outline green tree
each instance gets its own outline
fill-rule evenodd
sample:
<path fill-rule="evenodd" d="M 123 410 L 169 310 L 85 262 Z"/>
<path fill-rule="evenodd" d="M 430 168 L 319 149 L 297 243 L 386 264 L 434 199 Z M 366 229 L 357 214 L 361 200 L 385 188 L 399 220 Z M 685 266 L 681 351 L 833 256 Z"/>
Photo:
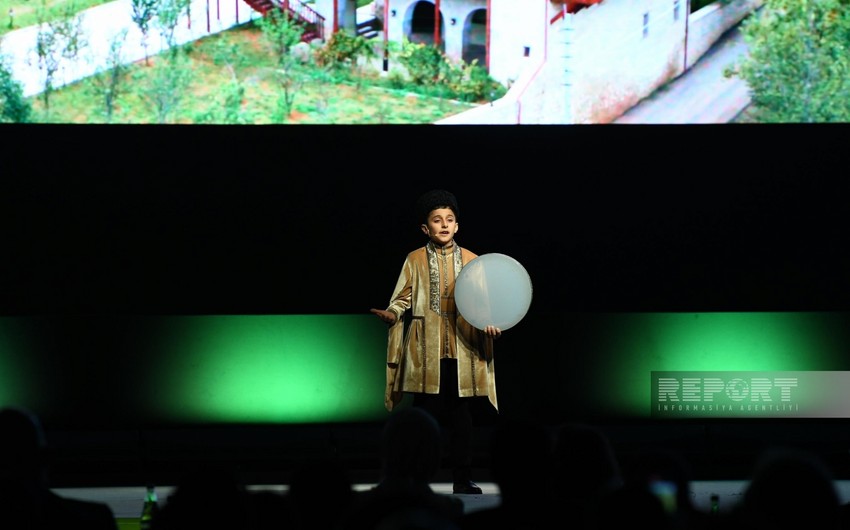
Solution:
<path fill-rule="evenodd" d="M 413 43 L 405 38 L 397 55 L 398 60 L 406 69 L 409 77 L 415 85 L 428 86 L 436 85 L 444 81 L 450 69 L 450 65 L 443 53 L 437 47 L 421 43 Z"/>
<path fill-rule="evenodd" d="M 41 97 L 46 113 L 49 114 L 49 99 L 52 92 L 55 88 L 55 78 L 63 64 L 63 59 L 71 63 L 76 59 L 86 44 L 82 28 L 83 14 L 78 13 L 76 6 L 73 2 L 63 5 L 61 12 L 55 18 L 49 14 L 44 1 L 38 11 L 38 31 L 36 35 L 36 45 L 35 49 L 38 67 L 43 73 L 43 89 L 41 93 Z"/>
<path fill-rule="evenodd" d="M 217 38 L 212 42 L 211 51 L 213 63 L 222 70 L 226 78 L 224 83 L 213 95 L 214 99 L 210 108 L 201 113 L 197 117 L 197 121 L 204 123 L 245 124 L 251 123 L 251 118 L 245 111 L 245 101 L 246 89 L 239 72 L 249 62 L 240 51 L 238 45 L 223 38 Z"/>
<path fill-rule="evenodd" d="M 125 63 L 122 54 L 123 45 L 128 31 L 124 29 L 113 37 L 107 57 L 104 70 L 96 75 L 90 77 L 91 87 L 95 94 L 103 102 L 103 115 L 108 123 L 112 120 L 116 104 L 119 97 L 124 91 L 124 83 L 126 79 L 128 67 Z"/>
<path fill-rule="evenodd" d="M 370 61 L 378 56 L 376 49 L 371 40 L 359 35 L 351 34 L 343 29 L 334 33 L 324 46 L 318 49 L 316 53 L 316 61 L 319 66 L 353 80 L 357 89 L 360 90 Z"/>
<path fill-rule="evenodd" d="M 145 65 L 149 64 L 148 49 L 148 39 L 152 21 L 156 13 L 159 0 L 131 0 L 132 12 L 132 20 L 139 29 L 142 35 L 142 44 L 145 56 Z"/>
<path fill-rule="evenodd" d="M 278 96 L 275 109 L 272 114 L 272 120 L 276 122 L 286 121 L 293 111 L 295 98 L 302 89 L 305 81 L 305 75 L 291 50 L 300 42 L 305 29 L 296 21 L 292 17 L 288 11 L 280 9 L 272 9 L 256 22 L 260 29 L 265 42 L 275 56 L 276 62 L 273 78 L 278 88 Z"/>
<path fill-rule="evenodd" d="M 485 68 L 479 66 L 477 60 L 467 63 L 463 61 L 452 61 L 435 46 L 422 43 L 413 43 L 405 39 L 402 43 L 400 50 L 394 52 L 413 84 L 423 87 L 430 94 L 435 94 L 440 98 L 455 98 L 466 102 L 481 101 L 492 101 L 501 97 L 507 92 L 506 88 L 490 76 Z"/>
<path fill-rule="evenodd" d="M 334 33 L 328 41 L 317 52 L 317 63 L 334 69 L 345 68 L 356 69 L 362 59 L 368 60 L 378 57 L 373 41 L 361 35 L 351 34 L 343 29 Z"/>
<path fill-rule="evenodd" d="M 10 123 L 23 123 L 29 121 L 31 113 L 31 106 L 23 95 L 23 90 L 20 84 L 13 77 L 11 69 L 8 59 L 5 55 L 0 54 L 0 122 Z"/>
<path fill-rule="evenodd" d="M 168 47 L 174 54 L 178 53 L 175 49 L 177 43 L 175 34 L 177 26 L 180 21 L 181 16 L 189 14 L 190 0 L 159 0 L 156 16 L 154 23 L 165 40 Z"/>
<path fill-rule="evenodd" d="M 749 47 L 749 55 L 738 66 L 735 73 L 747 82 L 756 111 L 755 118 L 761 122 L 805 123 L 850 121 L 850 55 L 847 50 L 850 43 L 850 13 L 845 0 L 768 0 L 762 10 L 742 22 L 742 32 Z"/>
<path fill-rule="evenodd" d="M 304 87 L 306 77 L 299 66 L 293 62 L 284 67 L 280 67 L 275 70 L 273 75 L 275 83 L 277 83 L 278 95 L 275 109 L 272 114 L 272 120 L 276 123 L 285 122 L 291 115 L 294 108 L 294 100 Z"/>
<path fill-rule="evenodd" d="M 140 98 L 148 104 L 154 113 L 156 122 L 160 124 L 166 124 L 175 115 L 193 78 L 190 60 L 179 46 L 161 54 L 145 78 L 145 83 L 140 86 L 138 94 Z"/>
<path fill-rule="evenodd" d="M 501 98 L 508 91 L 505 87 L 490 77 L 486 69 L 478 65 L 477 59 L 470 63 L 462 62 L 451 65 L 450 73 L 447 78 L 447 83 L 453 96 L 463 101 L 469 102 L 482 101 L 491 101 Z"/>
<path fill-rule="evenodd" d="M 303 26 L 293 19 L 289 12 L 281 9 L 272 9 L 254 23 L 260 28 L 265 43 L 276 57 L 278 67 L 285 67 L 295 60 L 291 53 L 292 48 L 301 41 L 304 31 Z"/>

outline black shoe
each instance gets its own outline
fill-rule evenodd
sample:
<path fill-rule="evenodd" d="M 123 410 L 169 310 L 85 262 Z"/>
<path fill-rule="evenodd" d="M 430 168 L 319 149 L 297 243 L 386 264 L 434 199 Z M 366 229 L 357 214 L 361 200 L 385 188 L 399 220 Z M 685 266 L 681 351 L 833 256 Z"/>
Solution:
<path fill-rule="evenodd" d="M 482 494 L 482 489 L 472 481 L 465 481 L 461 482 L 455 482 L 453 485 L 453 494 Z"/>

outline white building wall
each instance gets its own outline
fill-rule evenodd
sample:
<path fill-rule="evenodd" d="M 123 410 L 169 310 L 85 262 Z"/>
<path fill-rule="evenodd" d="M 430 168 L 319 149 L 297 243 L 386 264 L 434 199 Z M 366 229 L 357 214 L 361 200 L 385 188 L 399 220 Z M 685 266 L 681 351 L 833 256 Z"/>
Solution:
<path fill-rule="evenodd" d="M 391 42 L 401 43 L 405 35 L 405 27 L 410 27 L 410 21 L 412 16 L 413 6 L 418 0 L 385 0 L 389 13 L 386 23 L 387 38 Z"/>
<path fill-rule="evenodd" d="M 608 123 L 665 83 L 684 71 L 684 49 L 687 6 L 685 0 L 679 0 L 678 21 L 674 15 L 676 0 L 607 0 L 573 14 L 576 36 L 570 55 L 575 57 L 575 96 L 572 102 L 574 123 Z"/>
<path fill-rule="evenodd" d="M 563 54 L 550 55 L 553 49 L 566 49 L 573 37 L 572 24 L 563 25 L 553 29 L 549 23 L 550 18 L 559 13 L 559 9 L 544 5 L 535 21 L 538 31 L 530 31 L 525 39 L 518 31 L 510 37 L 491 39 L 491 55 L 503 44 L 515 49 L 520 42 L 519 48 L 535 43 L 526 58 L 522 52 L 518 58 L 505 53 L 495 64 L 491 58 L 491 75 L 494 68 L 501 68 L 502 73 L 511 72 L 508 82 L 510 88 L 505 96 L 494 102 L 439 121 L 438 124 L 480 124 L 503 125 L 534 124 L 556 124 L 569 123 L 571 109 L 569 105 L 571 94 L 570 58 Z M 542 20 L 546 21 L 545 25 L 540 24 Z"/>
<path fill-rule="evenodd" d="M 545 56 L 545 41 L 548 25 L 547 14 L 555 10 L 548 0 L 523 1 L 511 0 L 491 0 L 490 25 L 490 75 L 499 82 L 509 87 L 519 78 L 525 68 L 530 64 L 535 65 L 543 61 Z M 529 55 L 525 56 L 526 47 Z"/>
<path fill-rule="evenodd" d="M 441 0 L 440 6 L 444 22 L 444 33 L 443 37 L 445 46 L 445 53 L 447 57 L 457 61 L 462 60 L 463 54 L 463 38 L 464 26 L 470 14 L 477 9 L 486 8 L 486 0 Z"/>
<path fill-rule="evenodd" d="M 486 8 L 487 0 L 440 0 L 440 10 L 443 20 L 442 28 L 443 33 L 442 37 L 445 55 L 454 60 L 461 60 L 463 56 L 463 38 L 464 24 L 471 13 L 477 9 Z M 410 30 L 414 6 L 420 0 L 383 0 L 382 4 L 386 4 L 389 13 L 387 17 L 387 37 L 390 42 L 401 43 L 406 33 Z M 432 0 L 428 0 L 433 6 L 436 2 Z M 395 17 L 391 14 L 395 10 Z"/>
<path fill-rule="evenodd" d="M 331 34 L 333 30 L 333 0 L 315 0 L 311 7 L 317 12 L 325 18 L 324 34 L 326 40 Z"/>
<path fill-rule="evenodd" d="M 549 36 L 548 50 L 531 60 L 515 60 L 509 52 L 512 47 L 525 40 L 526 33 L 518 30 L 515 35 L 491 35 L 491 74 L 498 80 L 511 79 L 515 71 L 520 72 L 504 99 L 443 120 L 439 124 L 485 123 L 500 124 L 560 123 L 564 124 L 609 123 L 647 96 L 685 71 L 685 59 L 689 68 L 725 32 L 763 4 L 764 0 L 732 0 L 727 4 L 720 2 L 702 9 L 687 20 L 687 1 L 680 0 L 678 21 L 674 19 L 675 0 L 605 0 L 571 15 L 567 15 L 537 33 Z M 506 6 L 506 14 L 498 13 L 495 6 L 512 0 L 493 0 L 493 26 L 505 24 L 519 16 Z M 569 39 L 556 36 L 564 27 L 572 27 L 573 33 Z M 544 2 L 550 11 L 542 15 L 548 23 L 556 13 L 550 10 L 555 5 Z M 643 34 L 643 13 L 649 13 L 648 35 Z M 687 24 L 687 58 L 685 52 L 685 32 Z M 531 29 L 534 20 L 524 24 Z"/>
<path fill-rule="evenodd" d="M 575 77 L 576 57 L 569 52 L 575 45 L 576 35 L 572 17 L 565 15 L 556 23 L 551 23 L 553 16 L 557 14 L 558 10 L 547 13 L 546 47 L 545 60 L 529 78 L 526 88 L 518 96 L 518 124 L 561 124 L 573 122 L 572 104 Z"/>

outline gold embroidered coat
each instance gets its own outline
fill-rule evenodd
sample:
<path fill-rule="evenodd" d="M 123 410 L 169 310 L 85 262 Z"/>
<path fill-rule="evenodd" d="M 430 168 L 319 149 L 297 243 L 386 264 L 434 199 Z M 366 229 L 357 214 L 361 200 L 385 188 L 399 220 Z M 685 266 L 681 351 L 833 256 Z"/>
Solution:
<path fill-rule="evenodd" d="M 452 242 L 441 248 L 430 241 L 425 246 L 411 252 L 407 255 L 387 309 L 396 315 L 396 322 L 389 328 L 385 401 L 386 409 L 391 410 L 399 403 L 405 392 L 437 394 L 440 388 L 440 359 L 444 357 L 457 358 L 458 388 L 460 397 L 487 396 L 491 404 L 498 410 L 493 353 L 493 339 L 471 325 L 457 312 L 454 301 L 454 289 L 455 281 L 463 266 L 478 256 Z M 410 318 L 403 318 L 407 310 Z"/>

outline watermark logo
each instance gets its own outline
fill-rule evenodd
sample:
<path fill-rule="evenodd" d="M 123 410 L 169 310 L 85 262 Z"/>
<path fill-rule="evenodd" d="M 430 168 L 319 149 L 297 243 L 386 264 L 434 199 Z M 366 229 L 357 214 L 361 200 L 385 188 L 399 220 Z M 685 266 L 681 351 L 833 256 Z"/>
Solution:
<path fill-rule="evenodd" d="M 806 409 L 804 397 L 817 389 L 818 381 L 813 381 L 812 374 L 835 374 L 835 372 L 695 372 L 653 371 L 651 375 L 651 416 L 656 417 L 682 418 L 687 417 L 760 417 L 813 415 L 823 417 L 814 411 Z"/>

